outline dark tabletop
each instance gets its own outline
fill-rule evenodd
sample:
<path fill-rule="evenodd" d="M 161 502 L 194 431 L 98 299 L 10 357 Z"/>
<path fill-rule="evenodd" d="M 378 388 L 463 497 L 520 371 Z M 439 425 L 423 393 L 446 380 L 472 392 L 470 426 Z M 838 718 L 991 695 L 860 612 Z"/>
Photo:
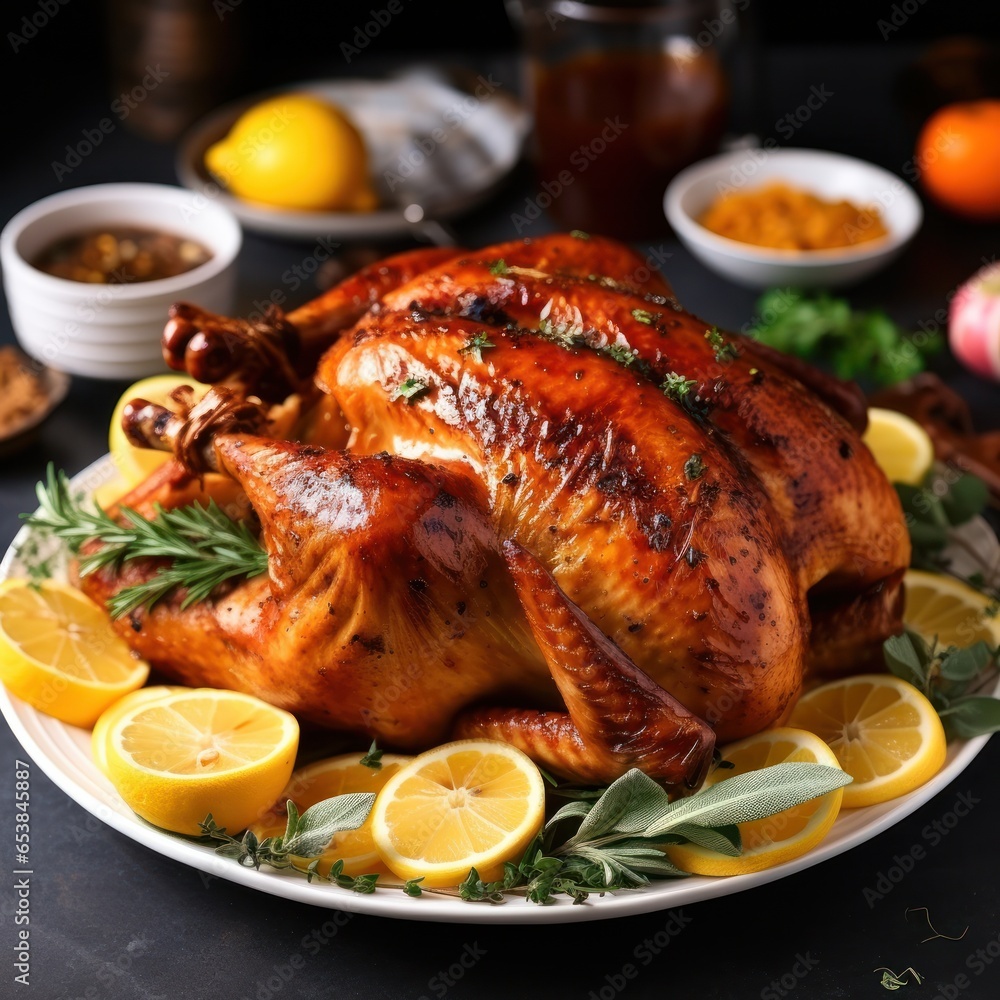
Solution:
<path fill-rule="evenodd" d="M 960 777 L 907 818 L 845 854 L 743 893 L 702 901 L 675 911 L 578 924 L 507 926 L 466 922 L 454 925 L 356 915 L 292 902 L 200 873 L 139 844 L 98 821 L 52 783 L 37 763 L 30 767 L 31 817 L 30 996 L 56 998 L 251 998 L 592 997 L 881 997 L 879 967 L 916 970 L 924 980 L 901 988 L 919 997 L 991 998 L 1000 995 L 1000 873 L 994 841 L 1000 821 L 995 769 L 1000 767 L 1000 744 L 993 738 Z M 824 147 L 860 156 L 901 174 L 912 153 L 914 124 L 895 94 L 898 77 L 922 49 L 878 40 L 871 45 L 771 49 L 765 53 L 761 137 L 816 84 L 834 96 L 793 135 L 794 145 Z M 122 126 L 61 185 L 49 165 L 64 145 L 102 115 L 103 94 L 70 95 L 42 119 L 41 134 L 5 162 L 0 207 L 3 221 L 29 202 L 66 186 L 114 180 L 176 181 L 173 144 L 142 139 Z M 1000 228 L 955 221 L 930 206 L 915 244 L 886 272 L 847 293 L 857 307 L 883 307 L 901 324 L 939 323 L 954 288 L 1000 247 Z M 5 548 L 19 527 L 18 514 L 34 507 L 33 488 L 49 460 L 73 475 L 106 452 L 107 421 L 124 384 L 75 377 L 70 394 L 31 450 L 0 465 L 0 543 Z M 638 249 L 665 257 L 664 270 L 685 307 L 723 328 L 738 329 L 753 315 L 755 295 L 711 275 L 667 235 Z M 0 892 L 0 997 L 18 995 L 13 959 L 19 898 L 13 857 L 15 761 L 26 754 L 5 724 L 0 724 L 0 837 L 11 869 Z M 240 262 L 240 304 L 245 310 L 308 252 L 310 244 L 248 234 Z M 530 171 L 522 165 L 489 204 L 452 223 L 461 242 L 473 246 L 516 235 L 510 218 L 533 192 Z M 968 400 L 980 429 L 1000 426 L 1000 391 L 942 356 L 934 366 Z M 500 73 L 513 88 L 518 84 L 511 58 L 445 55 L 444 62 Z M 0 343 L 14 339 L 5 309 L 0 316 Z M 930 941 L 927 917 L 943 936 Z M 303 302 L 317 290 L 303 287 L 297 297 Z M 542 218 L 531 233 L 551 228 Z"/>

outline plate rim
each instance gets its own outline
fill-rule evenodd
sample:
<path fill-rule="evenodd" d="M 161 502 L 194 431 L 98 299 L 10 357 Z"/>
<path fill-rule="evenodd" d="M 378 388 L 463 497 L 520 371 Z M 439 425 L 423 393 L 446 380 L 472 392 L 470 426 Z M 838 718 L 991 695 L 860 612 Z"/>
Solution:
<path fill-rule="evenodd" d="M 217 877 L 272 895 L 313 906 L 396 919 L 446 923 L 522 924 L 587 922 L 664 911 L 710 899 L 746 891 L 799 873 L 869 841 L 910 815 L 950 785 L 982 751 L 990 737 L 986 735 L 951 743 L 945 765 L 933 778 L 911 793 L 878 806 L 864 807 L 873 817 L 872 821 L 844 834 L 845 820 L 862 810 L 844 810 L 823 842 L 802 857 L 760 872 L 726 877 L 691 876 L 677 880 L 656 881 L 643 888 L 592 895 L 584 905 L 574 905 L 567 897 L 543 906 L 515 897 L 501 904 L 475 903 L 429 894 L 416 900 L 393 888 L 366 894 L 269 870 L 258 871 L 217 855 L 211 846 L 151 826 L 128 809 L 88 756 L 88 777 L 105 799 L 80 783 L 68 769 L 71 759 L 57 760 L 32 731 L 33 726 L 73 741 L 89 740 L 89 733 L 45 715 L 9 693 L 0 683 L 0 712 L 23 749 L 62 792 L 101 822 L 143 846 L 210 877 Z M 116 474 L 112 455 L 106 453 L 70 478 L 71 487 L 89 492 Z M 27 524 L 18 531 L 0 560 L 0 582 L 11 576 L 19 548 L 33 533 Z"/>

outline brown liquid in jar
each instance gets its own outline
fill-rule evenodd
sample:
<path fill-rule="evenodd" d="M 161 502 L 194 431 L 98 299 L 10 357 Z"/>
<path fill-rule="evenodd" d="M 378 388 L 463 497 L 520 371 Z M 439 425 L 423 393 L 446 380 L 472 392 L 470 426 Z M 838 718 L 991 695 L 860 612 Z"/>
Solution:
<path fill-rule="evenodd" d="M 624 239 L 641 239 L 668 231 L 662 201 L 668 181 L 681 169 L 717 150 L 729 120 L 729 84 L 716 56 L 711 51 L 685 47 L 677 51 L 630 51 L 588 52 L 554 65 L 535 66 L 535 118 L 539 181 L 552 199 L 548 211 L 560 225 Z"/>
<path fill-rule="evenodd" d="M 32 262 L 35 268 L 57 277 L 94 284 L 122 284 L 163 279 L 187 272 L 211 259 L 212 253 L 200 243 L 168 232 L 138 227 L 114 227 L 90 230 L 60 239 L 45 250 Z"/>

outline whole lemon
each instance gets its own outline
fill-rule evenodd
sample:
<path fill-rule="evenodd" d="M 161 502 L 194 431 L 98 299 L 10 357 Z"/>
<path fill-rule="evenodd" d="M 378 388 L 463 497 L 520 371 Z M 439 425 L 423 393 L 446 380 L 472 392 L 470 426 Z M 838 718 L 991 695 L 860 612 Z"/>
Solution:
<path fill-rule="evenodd" d="M 370 179 L 368 153 L 363 136 L 344 110 L 334 104 L 309 94 L 285 94 L 261 101 L 240 115 L 227 135 L 205 151 L 205 164 L 213 176 L 231 193 L 246 201 L 293 210 L 316 211 L 368 211 L 377 207 L 377 198 Z"/>

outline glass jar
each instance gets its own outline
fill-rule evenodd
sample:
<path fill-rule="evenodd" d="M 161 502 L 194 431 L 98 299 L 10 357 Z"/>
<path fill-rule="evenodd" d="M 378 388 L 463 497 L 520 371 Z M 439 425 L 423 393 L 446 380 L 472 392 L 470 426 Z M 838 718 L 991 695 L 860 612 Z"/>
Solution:
<path fill-rule="evenodd" d="M 682 168 L 717 151 L 730 125 L 733 98 L 728 59 L 740 42 L 741 14 L 749 0 L 635 0 L 631 2 L 572 0 L 508 0 L 508 12 L 522 32 L 524 93 L 535 122 L 531 145 L 540 191 L 545 192 L 549 215 L 558 225 L 630 240 L 657 237 L 669 231 L 664 215 L 663 198 L 667 183 Z"/>

